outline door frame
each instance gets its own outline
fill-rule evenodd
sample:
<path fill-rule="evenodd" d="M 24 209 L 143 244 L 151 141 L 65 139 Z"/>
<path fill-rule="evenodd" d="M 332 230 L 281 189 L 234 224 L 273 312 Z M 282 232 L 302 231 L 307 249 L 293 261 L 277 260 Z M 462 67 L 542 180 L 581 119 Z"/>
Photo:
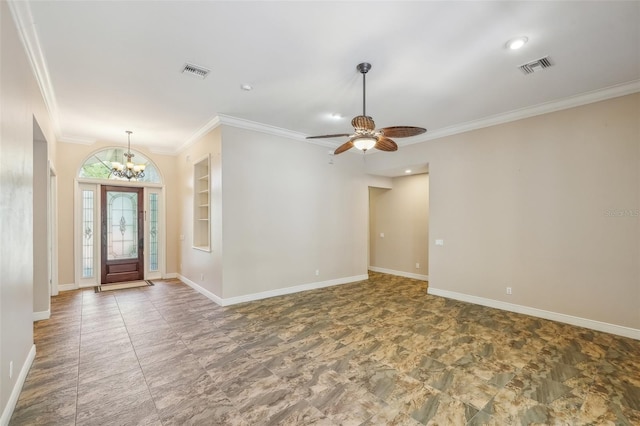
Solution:
<path fill-rule="evenodd" d="M 57 184 L 57 174 L 50 160 L 49 161 L 49 186 L 48 209 L 48 215 L 49 227 L 48 225 L 49 263 L 48 267 L 49 275 L 49 288 L 50 296 L 57 296 L 59 292 L 58 289 L 58 240 L 57 223 L 58 219 Z"/>
<path fill-rule="evenodd" d="M 166 229 L 166 222 L 165 207 L 164 192 L 162 188 L 144 187 L 144 209 L 145 213 L 144 228 L 144 233 L 145 237 L 149 237 L 150 233 L 150 194 L 158 194 L 158 213 L 159 229 L 157 229 L 160 243 L 157 248 L 158 252 L 158 271 L 150 271 L 151 264 L 150 259 L 151 252 L 150 247 L 150 238 L 145 238 L 145 250 L 144 254 L 145 280 L 160 279 L 166 277 L 166 245 L 165 241 Z"/>
<path fill-rule="evenodd" d="M 144 188 L 127 186 L 100 185 L 100 195 L 101 205 L 99 214 L 101 231 L 100 248 L 101 254 L 100 273 L 101 277 L 100 284 L 107 284 L 145 279 L 145 251 L 146 229 L 145 224 L 146 220 L 145 207 L 145 193 Z M 133 262 L 134 258 L 114 260 L 108 260 L 108 234 L 107 230 L 110 225 L 107 221 L 109 205 L 107 201 L 107 196 L 108 192 L 137 193 L 136 207 L 137 213 L 136 219 L 137 223 L 137 256 Z M 108 276 L 109 266 L 125 265 L 137 263 L 137 276 L 119 281 L 108 281 Z"/>
<path fill-rule="evenodd" d="M 150 274 L 145 266 L 144 279 L 166 278 L 166 201 L 166 191 L 164 183 L 134 182 L 100 179 L 76 178 L 74 194 L 74 222 L 73 226 L 74 250 L 73 254 L 74 270 L 74 282 L 73 287 L 64 286 L 65 289 L 94 287 L 100 285 L 100 281 L 101 249 L 100 245 L 101 237 L 101 225 L 99 220 L 100 200 L 100 190 L 103 185 L 112 186 L 133 187 L 144 188 L 145 202 L 148 194 L 151 190 L 160 194 L 160 234 L 161 238 L 160 243 L 159 269 L 160 277 Z M 81 230 L 82 224 L 82 190 L 90 190 L 95 191 L 94 204 L 94 222 L 95 226 L 94 247 L 94 273 L 92 277 L 82 278 L 82 234 Z M 144 246 L 145 253 L 149 252 L 148 247 Z M 148 238 L 144 238 L 145 244 L 147 244 Z"/>

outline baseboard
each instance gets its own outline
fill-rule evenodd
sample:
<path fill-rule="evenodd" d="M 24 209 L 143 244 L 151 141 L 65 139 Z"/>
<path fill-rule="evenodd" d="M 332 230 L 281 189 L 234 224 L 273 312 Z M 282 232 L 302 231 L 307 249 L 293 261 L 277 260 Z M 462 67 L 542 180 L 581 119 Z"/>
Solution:
<path fill-rule="evenodd" d="M 407 272 L 388 269 L 371 266 L 369 266 L 369 270 L 376 272 L 383 273 L 391 275 L 400 276 L 424 281 L 428 281 L 428 275 L 424 275 Z"/>
<path fill-rule="evenodd" d="M 50 309 L 47 309 L 49 310 L 38 312 L 33 312 L 33 320 L 34 322 L 42 320 L 45 320 L 50 318 Z"/>
<path fill-rule="evenodd" d="M 428 294 L 462 301 L 494 308 L 560 322 L 586 328 L 609 333 L 638 340 L 640 340 L 640 329 L 637 329 L 598 321 L 545 310 L 475 296 L 434 288 L 429 285 Z"/>
<path fill-rule="evenodd" d="M 164 274 L 163 280 L 164 279 L 172 279 L 179 278 L 179 274 L 174 272 L 172 273 L 168 273 Z"/>
<path fill-rule="evenodd" d="M 10 396 L 0 418 L 0 425 L 4 426 L 8 425 L 18 400 L 20 394 L 28 373 L 35 358 L 36 352 L 36 348 L 33 344 L 17 378 Z"/>
<path fill-rule="evenodd" d="M 68 291 L 75 290 L 79 288 L 75 283 L 70 283 L 72 284 L 58 284 L 58 290 L 59 292 L 64 291 Z"/>
<path fill-rule="evenodd" d="M 195 290 L 202 294 L 206 297 L 213 301 L 217 304 L 221 306 L 226 306 L 223 299 L 206 289 L 200 286 L 186 277 L 180 274 L 177 274 L 177 278 Z"/>
<path fill-rule="evenodd" d="M 205 289 L 182 275 L 178 275 L 178 278 L 185 283 L 210 299 L 219 305 L 226 306 L 253 301 L 305 291 L 360 281 L 368 280 L 368 275 L 364 274 L 355 276 L 299 285 L 240 296 L 228 298 L 222 298 Z"/>
<path fill-rule="evenodd" d="M 93 288 L 97 287 L 95 286 L 99 286 L 102 284 L 83 284 L 78 286 L 78 289 Z"/>

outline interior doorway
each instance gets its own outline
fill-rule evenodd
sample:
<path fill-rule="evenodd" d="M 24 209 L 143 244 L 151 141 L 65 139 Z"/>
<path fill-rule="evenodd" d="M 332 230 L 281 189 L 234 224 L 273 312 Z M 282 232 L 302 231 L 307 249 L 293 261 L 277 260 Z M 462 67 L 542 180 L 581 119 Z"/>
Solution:
<path fill-rule="evenodd" d="M 51 277 L 50 264 L 52 263 L 49 238 L 51 234 L 51 228 L 49 214 L 49 201 L 51 197 L 49 182 L 50 168 L 48 158 L 48 145 L 45 137 L 34 116 L 33 121 L 33 157 L 32 161 L 33 179 L 33 216 L 32 220 L 33 228 L 32 236 L 33 254 L 33 320 L 49 319 L 50 313 L 50 283 Z"/>
<path fill-rule="evenodd" d="M 429 261 L 429 174 L 424 172 L 424 167 L 419 173 L 407 174 L 392 178 L 389 187 L 369 187 L 369 270 L 377 272 L 406 277 L 424 281 L 428 281 Z"/>
<path fill-rule="evenodd" d="M 137 187 L 127 187 L 102 185 L 101 191 L 101 284 L 140 280 L 144 279 L 144 205 L 143 188 Z"/>
<path fill-rule="evenodd" d="M 57 249 L 58 251 L 57 242 L 57 176 L 55 170 L 49 161 L 49 180 L 48 215 L 48 236 L 49 258 L 49 279 L 50 295 L 54 296 L 58 295 Z"/>

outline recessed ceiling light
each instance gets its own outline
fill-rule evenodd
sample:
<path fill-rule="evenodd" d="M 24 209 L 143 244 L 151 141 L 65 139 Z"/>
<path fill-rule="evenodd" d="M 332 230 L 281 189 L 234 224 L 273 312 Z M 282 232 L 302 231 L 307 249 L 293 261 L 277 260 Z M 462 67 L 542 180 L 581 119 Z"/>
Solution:
<path fill-rule="evenodd" d="M 331 119 L 338 120 L 342 119 L 344 117 L 339 113 L 331 113 L 329 116 Z"/>
<path fill-rule="evenodd" d="M 243 84 L 240 86 L 241 90 L 246 91 L 250 91 L 254 88 L 249 84 Z"/>
<path fill-rule="evenodd" d="M 523 36 L 524 37 L 519 37 L 512 39 L 507 42 L 505 46 L 509 49 L 514 50 L 520 49 L 522 47 L 528 42 L 528 38 Z"/>
<path fill-rule="evenodd" d="M 410 169 L 406 169 L 405 172 L 407 174 L 411 173 L 413 171 Z"/>

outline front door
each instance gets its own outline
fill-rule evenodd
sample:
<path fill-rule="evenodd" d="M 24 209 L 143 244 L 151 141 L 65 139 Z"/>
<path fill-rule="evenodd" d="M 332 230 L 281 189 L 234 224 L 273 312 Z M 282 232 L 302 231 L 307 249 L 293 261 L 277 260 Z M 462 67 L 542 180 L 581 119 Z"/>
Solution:
<path fill-rule="evenodd" d="M 102 186 L 101 195 L 101 212 L 102 234 L 101 250 L 102 254 L 101 277 L 102 284 L 139 280 L 144 279 L 143 254 L 144 241 L 143 236 L 143 188 L 132 188 L 113 186 Z"/>

